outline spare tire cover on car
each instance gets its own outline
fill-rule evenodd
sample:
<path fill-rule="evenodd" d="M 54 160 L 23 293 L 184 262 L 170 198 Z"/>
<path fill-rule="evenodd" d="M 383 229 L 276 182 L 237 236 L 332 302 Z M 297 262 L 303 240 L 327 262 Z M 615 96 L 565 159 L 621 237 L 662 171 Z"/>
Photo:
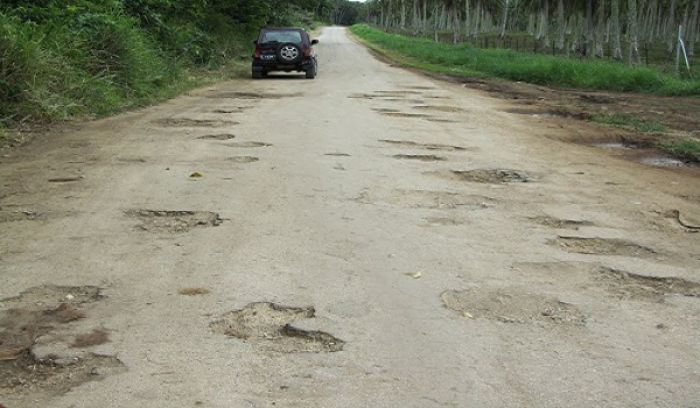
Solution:
<path fill-rule="evenodd" d="M 292 64 L 297 62 L 301 59 L 303 54 L 301 49 L 299 45 L 292 43 L 283 43 L 278 47 L 277 51 L 277 55 L 278 59 L 281 63 L 288 64 Z"/>

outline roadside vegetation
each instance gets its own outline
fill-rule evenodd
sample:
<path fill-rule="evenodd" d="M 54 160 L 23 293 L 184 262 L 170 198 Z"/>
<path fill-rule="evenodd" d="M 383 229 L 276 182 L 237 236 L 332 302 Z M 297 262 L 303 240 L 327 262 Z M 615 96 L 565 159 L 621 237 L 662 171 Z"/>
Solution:
<path fill-rule="evenodd" d="M 641 133 L 660 134 L 666 131 L 666 127 L 664 124 L 657 122 L 642 120 L 632 115 L 624 114 L 596 114 L 591 117 L 591 121 L 598 123 L 612 126 L 622 128 L 634 130 Z"/>
<path fill-rule="evenodd" d="M 46 123 L 76 117 L 97 117 L 162 100 L 207 82 L 247 73 L 251 42 L 260 27 L 267 25 L 292 25 L 313 28 L 318 20 L 352 23 L 357 16 L 357 7 L 343 0 L 76 0 L 5 0 L 0 3 L 0 145 L 7 134 L 2 128 L 15 128 L 24 124 Z"/>
<path fill-rule="evenodd" d="M 700 95 L 700 81 L 683 79 L 649 68 L 599 60 L 584 60 L 518 52 L 507 49 L 479 49 L 467 43 L 452 44 L 436 42 L 432 40 L 388 33 L 366 25 L 356 25 L 350 29 L 358 37 L 376 50 L 383 52 L 409 66 L 452 75 L 470 77 L 493 77 L 544 85 L 600 90 L 643 92 L 665 95 Z"/>

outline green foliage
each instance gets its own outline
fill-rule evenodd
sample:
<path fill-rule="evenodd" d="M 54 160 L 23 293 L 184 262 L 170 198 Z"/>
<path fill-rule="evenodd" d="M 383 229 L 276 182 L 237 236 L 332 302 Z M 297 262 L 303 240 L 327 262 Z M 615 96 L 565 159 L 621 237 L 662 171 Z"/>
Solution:
<path fill-rule="evenodd" d="M 688 138 L 683 140 L 670 142 L 665 143 L 661 145 L 663 149 L 667 151 L 675 156 L 683 158 L 691 161 L 700 162 L 700 141 L 693 139 Z"/>
<path fill-rule="evenodd" d="M 99 116 L 167 97 L 200 83 L 208 78 L 225 76 L 241 72 L 240 67 L 250 52 L 250 43 L 259 28 L 266 25 L 309 25 L 330 0 L 265 1 L 261 0 L 3 0 L 0 4 L 0 128 L 24 121 L 51 121 L 76 116 Z"/>
<path fill-rule="evenodd" d="M 455 45 L 435 42 L 427 39 L 409 37 L 387 33 L 364 25 L 357 25 L 350 28 L 353 33 L 370 44 L 405 59 L 408 64 L 430 70 L 465 76 L 487 76 L 545 85 L 605 90 L 656 93 L 666 95 L 700 95 L 700 81 L 682 80 L 649 68 L 633 67 L 618 63 L 592 60 L 575 60 L 566 58 L 516 52 L 505 49 L 479 49 L 465 43 Z"/>
<path fill-rule="evenodd" d="M 591 121 L 599 123 L 624 128 L 632 129 L 644 133 L 662 133 L 666 130 L 666 126 L 657 122 L 642 120 L 632 115 L 620 114 L 596 114 L 591 117 Z"/>

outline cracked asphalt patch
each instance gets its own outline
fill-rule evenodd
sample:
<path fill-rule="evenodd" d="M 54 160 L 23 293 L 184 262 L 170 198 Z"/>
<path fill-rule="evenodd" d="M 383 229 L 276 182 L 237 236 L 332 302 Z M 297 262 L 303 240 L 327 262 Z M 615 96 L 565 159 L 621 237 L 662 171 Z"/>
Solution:
<path fill-rule="evenodd" d="M 344 345 L 343 341 L 325 332 L 319 331 L 308 331 L 292 326 L 293 322 L 304 319 L 311 319 L 315 317 L 315 311 L 313 307 L 288 307 L 266 302 L 249 303 L 245 308 L 224 314 L 221 319 L 211 323 L 210 327 L 214 332 L 236 338 L 272 351 L 287 353 L 311 352 L 316 353 L 341 351 Z"/>

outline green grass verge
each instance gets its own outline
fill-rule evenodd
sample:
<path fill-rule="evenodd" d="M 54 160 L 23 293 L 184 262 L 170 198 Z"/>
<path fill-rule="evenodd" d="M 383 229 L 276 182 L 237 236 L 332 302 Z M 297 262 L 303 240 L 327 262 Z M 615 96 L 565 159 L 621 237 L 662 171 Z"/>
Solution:
<path fill-rule="evenodd" d="M 700 141 L 693 139 L 684 139 L 684 140 L 669 142 L 661 144 L 661 148 L 677 157 L 679 157 L 689 161 L 700 162 Z"/>
<path fill-rule="evenodd" d="M 623 114 L 596 114 L 591 117 L 591 121 L 602 124 L 634 130 L 643 133 L 659 134 L 666 131 L 666 126 L 662 123 L 651 121 L 646 121 L 631 115 Z"/>
<path fill-rule="evenodd" d="M 700 81 L 684 80 L 646 67 L 633 67 L 620 63 L 592 60 L 580 60 L 527 53 L 521 53 L 506 49 L 478 49 L 466 43 L 456 44 L 437 43 L 428 39 L 391 34 L 365 25 L 356 25 L 350 28 L 351 32 L 366 44 L 400 63 L 411 67 L 458 76 L 479 77 L 492 77 L 544 85 L 600 90 L 652 93 L 671 96 L 692 95 L 700 95 Z"/>

